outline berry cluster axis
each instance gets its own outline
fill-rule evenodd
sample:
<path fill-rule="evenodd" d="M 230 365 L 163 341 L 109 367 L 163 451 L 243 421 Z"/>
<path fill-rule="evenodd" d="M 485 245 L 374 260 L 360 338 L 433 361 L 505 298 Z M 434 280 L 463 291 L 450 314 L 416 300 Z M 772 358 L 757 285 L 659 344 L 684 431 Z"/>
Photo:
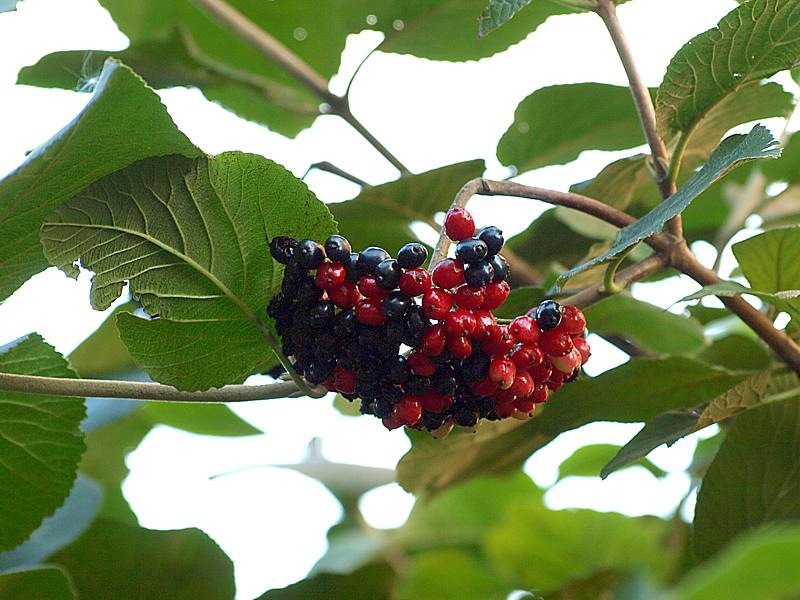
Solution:
<path fill-rule="evenodd" d="M 323 243 L 280 236 L 270 240 L 270 253 L 284 268 L 281 290 L 271 299 L 267 312 L 274 319 L 284 355 L 291 358 L 294 369 L 311 383 L 341 394 L 350 401 L 360 401 L 360 413 L 377 416 L 389 430 L 405 426 L 444 436 L 456 426 L 474 428 L 480 420 L 528 419 L 553 391 L 576 379 L 590 354 L 584 314 L 576 307 L 545 300 L 534 311 L 501 324 L 492 312 L 502 305 L 510 293 L 508 263 L 500 253 L 505 242 L 501 230 L 491 225 L 477 231 L 471 214 L 460 207 L 446 214 L 445 232 L 456 244 L 455 257 L 442 260 L 430 273 L 423 268 L 428 258 L 427 248 L 419 243 L 406 243 L 393 259 L 383 248 L 371 246 L 354 253 L 346 238 L 334 234 Z"/>

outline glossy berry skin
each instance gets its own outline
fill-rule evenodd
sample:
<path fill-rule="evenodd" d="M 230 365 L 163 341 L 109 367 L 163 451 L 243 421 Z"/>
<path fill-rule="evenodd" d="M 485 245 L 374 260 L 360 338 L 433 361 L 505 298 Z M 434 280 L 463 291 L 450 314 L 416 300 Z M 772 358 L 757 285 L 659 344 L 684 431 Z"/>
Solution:
<path fill-rule="evenodd" d="M 447 237 L 454 241 L 459 241 L 473 236 L 475 232 L 475 226 L 473 217 L 465 208 L 454 208 L 449 211 L 445 218 L 445 230 Z"/>
<path fill-rule="evenodd" d="M 498 282 L 507 280 L 510 273 L 510 267 L 508 261 L 501 255 L 497 254 L 488 259 L 493 269 L 493 281 Z"/>
<path fill-rule="evenodd" d="M 509 389 L 519 398 L 524 398 L 531 395 L 535 387 L 535 383 L 532 377 L 528 371 L 517 369 L 513 384 Z"/>
<path fill-rule="evenodd" d="M 417 350 L 415 350 L 410 353 L 406 359 L 406 361 L 410 369 L 412 374 L 422 377 L 431 377 L 436 371 L 437 367 L 435 362 L 428 356 L 422 352 Z"/>
<path fill-rule="evenodd" d="M 507 299 L 510 292 L 510 285 L 505 281 L 498 282 L 494 282 L 486 286 L 485 293 L 485 299 L 481 307 L 482 308 L 490 311 L 499 308 L 505 301 Z"/>
<path fill-rule="evenodd" d="M 480 230 L 475 237 L 487 244 L 489 257 L 499 253 L 503 246 L 505 241 L 503 235 L 502 230 L 494 226 L 487 226 Z"/>
<path fill-rule="evenodd" d="M 433 284 L 444 289 L 451 289 L 461 285 L 465 282 L 465 269 L 463 261 L 447 258 L 438 263 L 434 269 L 432 274 Z"/>
<path fill-rule="evenodd" d="M 534 380 L 538 384 L 544 384 L 549 380 L 553 371 L 552 365 L 548 361 L 535 365 L 529 369 L 529 371 Z"/>
<path fill-rule="evenodd" d="M 485 242 L 474 238 L 467 238 L 459 242 L 456 247 L 456 258 L 467 264 L 483 261 L 488 255 L 488 247 Z"/>
<path fill-rule="evenodd" d="M 516 408 L 513 400 L 501 403 L 498 403 L 495 409 L 497 415 L 500 419 L 504 419 L 508 418 L 512 416 L 516 410 Z"/>
<path fill-rule="evenodd" d="M 414 269 L 422 266 L 428 257 L 428 250 L 424 245 L 415 242 L 406 244 L 399 249 L 397 256 L 398 264 L 404 269 Z"/>
<path fill-rule="evenodd" d="M 399 285 L 400 291 L 410 297 L 416 297 L 422 295 L 432 287 L 432 280 L 431 276 L 426 270 L 419 268 L 414 268 L 406 271 L 400 276 Z"/>
<path fill-rule="evenodd" d="M 514 406 L 516 410 L 522 413 L 529 414 L 533 413 L 536 407 L 536 403 L 528 397 L 523 397 L 521 398 L 517 398 L 514 402 Z"/>
<path fill-rule="evenodd" d="M 577 369 L 579 369 L 582 363 L 581 354 L 579 350 L 573 347 L 569 353 L 563 356 L 556 356 L 551 359 L 551 361 L 555 369 L 566 375 L 570 375 Z"/>
<path fill-rule="evenodd" d="M 357 283 L 366 273 L 361 269 L 360 262 L 360 255 L 357 253 L 351 253 L 348 260 L 343 263 L 345 267 L 348 279 Z"/>
<path fill-rule="evenodd" d="M 514 319 L 509 326 L 509 331 L 514 337 L 517 342 L 528 344 L 534 344 L 539 341 L 540 334 L 538 324 L 533 318 L 525 316 L 521 316 Z"/>
<path fill-rule="evenodd" d="M 497 324 L 496 319 L 491 312 L 483 309 L 473 309 L 472 312 L 476 320 L 476 327 L 471 337 L 475 340 L 480 341 L 488 336 L 488 328 Z"/>
<path fill-rule="evenodd" d="M 424 410 L 434 413 L 442 413 L 448 410 L 453 403 L 453 397 L 448 395 L 441 394 L 434 390 L 430 390 L 419 397 Z"/>
<path fill-rule="evenodd" d="M 371 246 L 366 248 L 359 253 L 359 267 L 364 273 L 369 275 L 373 274 L 376 267 L 383 261 L 390 258 L 388 252 L 382 248 L 373 246 Z"/>
<path fill-rule="evenodd" d="M 487 329 L 487 336 L 482 343 L 481 348 L 486 353 L 496 356 L 504 356 L 513 348 L 515 341 L 513 337 L 509 332 L 507 326 L 495 324 Z"/>
<path fill-rule="evenodd" d="M 542 350 L 547 354 L 554 356 L 562 356 L 568 354 L 574 347 L 571 336 L 565 331 L 559 328 L 543 331 L 540 337 L 539 344 Z"/>
<path fill-rule="evenodd" d="M 464 277 L 466 284 L 474 286 L 485 286 L 492 282 L 494 277 L 494 270 L 491 264 L 486 261 L 480 261 L 480 262 L 467 265 L 464 272 Z"/>
<path fill-rule="evenodd" d="M 271 240 L 269 245 L 271 256 L 278 262 L 284 265 L 288 265 L 294 256 L 298 243 L 295 239 L 288 236 L 277 236 Z"/>
<path fill-rule="evenodd" d="M 491 380 L 487 374 L 483 379 L 476 383 L 471 385 L 472 390 L 477 394 L 484 396 L 489 396 L 498 389 L 496 384 Z"/>
<path fill-rule="evenodd" d="M 463 285 L 457 289 L 454 295 L 454 301 L 459 307 L 467 309 L 475 309 L 481 307 L 485 300 L 486 293 L 483 287 L 467 285 Z"/>
<path fill-rule="evenodd" d="M 511 352 L 510 357 L 517 367 L 519 369 L 527 370 L 536 366 L 542 363 L 544 359 L 544 354 L 538 345 L 519 345 Z"/>
<path fill-rule="evenodd" d="M 573 337 L 573 343 L 576 349 L 580 352 L 581 356 L 582 364 L 585 364 L 588 360 L 591 354 L 591 350 L 589 344 L 586 339 L 579 337 Z"/>
<path fill-rule="evenodd" d="M 405 315 L 411 304 L 411 300 L 401 292 L 396 291 L 390 293 L 388 297 L 382 302 L 381 309 L 384 315 L 389 319 L 396 319 Z"/>
<path fill-rule="evenodd" d="M 374 277 L 377 284 L 384 289 L 389 290 L 395 289 L 398 285 L 402 274 L 402 270 L 395 259 L 386 259 L 378 264 L 375 268 L 374 273 Z"/>
<path fill-rule="evenodd" d="M 381 302 L 379 301 L 368 298 L 359 302 L 355 308 L 355 313 L 358 320 L 360 322 L 367 325 L 380 325 L 386 322 L 386 317 L 383 313 L 381 307 Z"/>
<path fill-rule="evenodd" d="M 346 278 L 346 272 L 344 266 L 339 263 L 323 263 L 317 270 L 315 278 L 315 285 L 321 289 L 328 290 L 342 285 Z"/>
<path fill-rule="evenodd" d="M 552 330 L 559 326 L 562 316 L 560 306 L 557 302 L 550 300 L 545 300 L 536 308 L 535 317 L 540 327 L 543 331 Z"/>
<path fill-rule="evenodd" d="M 581 310 L 574 306 L 563 306 L 561 309 L 562 316 L 560 326 L 566 330 L 571 335 L 582 335 L 586 328 L 587 323 L 586 319 Z"/>
<path fill-rule="evenodd" d="M 422 418 L 422 404 L 417 398 L 410 396 L 406 396 L 399 403 L 394 406 L 392 418 L 402 425 L 411 426 L 415 425 Z"/>
<path fill-rule="evenodd" d="M 448 337 L 447 342 L 447 347 L 454 358 L 462 360 L 468 358 L 472 353 L 473 347 L 471 339 L 466 336 L 454 336 L 452 337 Z"/>
<path fill-rule="evenodd" d="M 537 382 L 531 395 L 530 394 L 530 398 L 534 403 L 539 404 L 546 402 L 548 398 L 550 390 L 546 385 L 541 384 Z"/>
<path fill-rule="evenodd" d="M 419 349 L 428 356 L 437 356 L 444 351 L 446 344 L 447 338 L 444 326 L 440 324 L 431 327 L 425 332 L 422 344 Z"/>
<path fill-rule="evenodd" d="M 325 241 L 324 248 L 327 258 L 333 262 L 337 262 L 345 265 L 349 260 L 352 251 L 351 246 L 348 240 L 342 236 L 338 235 L 332 235 Z"/>
<path fill-rule="evenodd" d="M 516 366 L 512 360 L 506 357 L 502 356 L 492 360 L 489 369 L 489 379 L 496 384 L 500 389 L 505 390 L 510 388 L 513 384 L 516 374 Z"/>
<path fill-rule="evenodd" d="M 313 240 L 306 239 L 299 242 L 295 250 L 295 256 L 294 258 L 301 267 L 308 270 L 315 269 L 321 265 L 325 259 L 324 246 Z"/>
<path fill-rule="evenodd" d="M 477 326 L 477 321 L 473 314 L 469 311 L 464 309 L 458 309 L 448 314 L 444 321 L 444 328 L 448 337 L 461 337 L 470 336 L 475 330 Z"/>
<path fill-rule="evenodd" d="M 328 295 L 337 307 L 344 309 L 349 309 L 354 307 L 360 300 L 360 294 L 354 282 L 348 279 L 339 286 L 334 288 L 328 289 Z"/>
<path fill-rule="evenodd" d="M 367 298 L 377 300 L 383 300 L 389 295 L 389 291 L 378 285 L 375 277 L 371 275 L 367 275 L 358 280 L 358 288 L 361 294 Z"/>
<path fill-rule="evenodd" d="M 453 299 L 452 295 L 443 289 L 433 288 L 423 295 L 422 305 L 424 313 L 428 318 L 439 320 L 445 319 L 453 304 Z"/>

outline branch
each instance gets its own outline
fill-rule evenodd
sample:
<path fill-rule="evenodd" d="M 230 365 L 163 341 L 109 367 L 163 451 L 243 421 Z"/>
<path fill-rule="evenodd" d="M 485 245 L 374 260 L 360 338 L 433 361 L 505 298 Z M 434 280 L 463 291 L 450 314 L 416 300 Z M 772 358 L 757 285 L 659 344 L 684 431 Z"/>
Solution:
<path fill-rule="evenodd" d="M 650 276 L 668 267 L 668 260 L 662 254 L 654 254 L 640 262 L 617 273 L 614 282 L 614 290 L 608 290 L 602 282 L 566 298 L 560 299 L 563 304 L 573 305 L 583 309 L 611 295 L 628 287 L 635 282 Z"/>
<path fill-rule="evenodd" d="M 72 397 L 92 397 L 149 400 L 167 402 L 213 403 L 227 403 L 307 396 L 291 381 L 256 386 L 242 385 L 231 385 L 211 390 L 196 392 L 184 392 L 170 386 L 154 383 L 123 381 L 61 378 L 0 373 L 0 391 Z M 316 387 L 310 397 L 321 397 L 328 393 Z"/>
<path fill-rule="evenodd" d="M 330 112 L 341 117 L 357 131 L 403 174 L 409 173 L 408 169 L 390 152 L 355 118 L 350 110 L 346 97 L 340 97 L 330 92 L 327 80 L 310 65 L 275 38 L 224 0 L 193 0 L 197 4 L 219 23 L 247 42 L 270 60 L 276 63 L 297 80 L 308 88 L 330 107 Z"/>
<path fill-rule="evenodd" d="M 646 140 L 650 148 L 653 160 L 652 165 L 662 198 L 666 199 L 676 192 L 675 179 L 670 177 L 669 156 L 665 145 L 658 133 L 655 110 L 649 90 L 643 81 L 637 66 L 632 52 L 618 18 L 615 0 L 599 0 L 595 10 L 605 23 L 621 61 L 629 81 L 629 85 Z M 677 215 L 667 224 L 668 231 L 679 239 L 683 237 L 683 232 L 681 216 Z"/>

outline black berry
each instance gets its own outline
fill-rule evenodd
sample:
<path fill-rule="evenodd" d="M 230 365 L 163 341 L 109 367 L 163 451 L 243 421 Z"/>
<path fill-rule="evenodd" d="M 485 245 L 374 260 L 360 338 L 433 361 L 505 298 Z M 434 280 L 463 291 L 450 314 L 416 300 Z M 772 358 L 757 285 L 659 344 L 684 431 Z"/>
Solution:
<path fill-rule="evenodd" d="M 560 305 L 556 302 L 552 300 L 544 300 L 537 308 L 535 315 L 536 320 L 542 330 L 551 330 L 556 328 L 560 324 L 562 315 L 561 314 Z"/>
<path fill-rule="evenodd" d="M 332 324 L 335 314 L 335 305 L 331 302 L 326 300 L 319 302 L 314 306 L 309 314 L 309 321 L 312 327 L 316 329 L 326 329 Z"/>
<path fill-rule="evenodd" d="M 289 264 L 294 256 L 298 243 L 295 239 L 288 236 L 277 236 L 271 240 L 269 246 L 272 257 L 278 262 L 285 265 Z"/>
<path fill-rule="evenodd" d="M 486 243 L 475 238 L 469 238 L 459 242 L 456 247 L 456 257 L 468 264 L 482 261 L 488 256 L 488 247 Z"/>
<path fill-rule="evenodd" d="M 503 235 L 502 230 L 494 226 L 489 226 L 481 229 L 476 236 L 476 238 L 484 242 L 488 248 L 488 253 L 490 256 L 498 254 L 503 246 L 505 241 Z"/>
<path fill-rule="evenodd" d="M 385 259 L 378 264 L 374 270 L 374 275 L 376 283 L 383 289 L 392 290 L 398 287 L 402 273 L 402 270 L 396 260 L 392 259 Z"/>
<path fill-rule="evenodd" d="M 331 235 L 326 241 L 324 245 L 325 252 L 329 260 L 343 264 L 347 263 L 350 257 L 351 251 L 351 245 L 347 239 L 338 235 Z"/>
<path fill-rule="evenodd" d="M 376 267 L 383 261 L 391 257 L 389 255 L 383 248 L 371 246 L 366 248 L 359 253 L 359 267 L 364 274 L 373 274 Z"/>
<path fill-rule="evenodd" d="M 321 265 L 325 258 L 324 247 L 316 241 L 306 239 L 299 242 L 295 252 L 295 258 L 300 266 L 308 270 L 315 269 Z"/>
<path fill-rule="evenodd" d="M 404 269 L 412 269 L 420 267 L 424 263 L 428 256 L 428 251 L 426 247 L 419 243 L 409 243 L 401 247 L 397 256 L 397 263 Z"/>
<path fill-rule="evenodd" d="M 464 272 L 465 282 L 469 285 L 482 287 L 487 285 L 493 281 L 494 275 L 494 270 L 492 264 L 486 261 L 481 261 L 467 265 Z"/>
<path fill-rule="evenodd" d="M 496 254 L 489 259 L 489 263 L 493 269 L 493 281 L 497 282 L 504 281 L 507 279 L 510 273 L 510 266 L 506 259 L 501 254 Z"/>
<path fill-rule="evenodd" d="M 411 305 L 411 299 L 398 291 L 393 292 L 384 300 L 381 308 L 384 315 L 389 319 L 396 319 L 405 315 Z"/>

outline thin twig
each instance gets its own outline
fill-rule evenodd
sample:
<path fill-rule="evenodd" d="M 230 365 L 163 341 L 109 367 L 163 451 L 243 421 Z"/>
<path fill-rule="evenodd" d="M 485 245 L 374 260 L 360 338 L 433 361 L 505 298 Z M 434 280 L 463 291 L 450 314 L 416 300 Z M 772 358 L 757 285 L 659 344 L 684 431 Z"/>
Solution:
<path fill-rule="evenodd" d="M 629 85 L 647 143 L 651 149 L 653 168 L 662 198 L 665 199 L 673 195 L 676 191 L 675 183 L 669 175 L 669 156 L 665 145 L 658 133 L 655 110 L 649 90 L 644 83 L 617 15 L 615 0 L 599 0 L 595 10 L 605 23 L 621 61 L 629 81 Z M 683 232 L 681 216 L 679 214 L 667 223 L 667 230 L 676 237 L 682 240 Z"/>
<path fill-rule="evenodd" d="M 275 38 L 224 0 L 194 0 L 194 2 L 208 13 L 219 23 L 229 29 L 239 37 L 254 47 L 270 60 L 276 63 L 288 73 L 312 91 L 325 103 L 330 107 L 330 112 L 341 117 L 355 129 L 402 173 L 409 173 L 408 169 L 390 152 L 355 118 L 350 110 L 346 97 L 337 96 L 329 90 L 328 81 L 310 65 Z"/>
<path fill-rule="evenodd" d="M 585 308 L 611 295 L 628 287 L 635 282 L 654 274 L 668 267 L 668 260 L 661 254 L 654 254 L 640 262 L 617 273 L 614 281 L 615 291 L 609 291 L 604 284 L 600 283 L 568 297 L 558 300 L 564 304 L 573 305 L 581 308 Z"/>
<path fill-rule="evenodd" d="M 326 392 L 319 388 L 314 388 L 311 394 L 301 391 L 293 381 L 281 382 L 263 385 L 231 385 L 205 391 L 193 392 L 180 391 L 171 386 L 155 383 L 107 380 L 59 378 L 0 373 L 0 391 L 72 397 L 91 397 L 148 400 L 167 402 L 210 403 L 229 403 L 305 396 L 322 397 Z"/>

